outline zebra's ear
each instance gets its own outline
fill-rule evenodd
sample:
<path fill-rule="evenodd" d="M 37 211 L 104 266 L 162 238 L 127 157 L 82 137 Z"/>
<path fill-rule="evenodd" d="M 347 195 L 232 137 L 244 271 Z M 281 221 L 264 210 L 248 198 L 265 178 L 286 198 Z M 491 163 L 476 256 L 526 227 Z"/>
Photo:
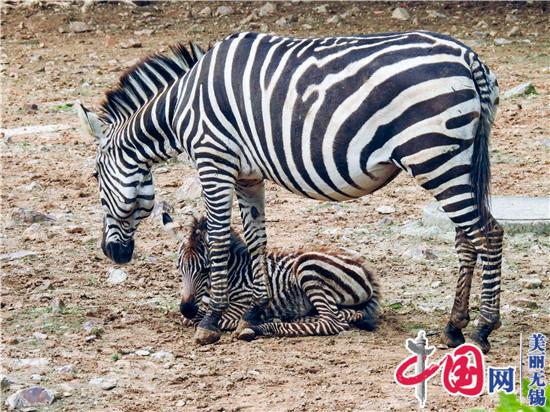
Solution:
<path fill-rule="evenodd" d="M 94 113 L 85 108 L 78 100 L 76 106 L 82 129 L 83 134 L 87 137 L 96 139 L 99 143 L 102 148 L 106 143 L 106 138 L 103 132 L 103 126 L 104 124 L 97 114 Z"/>

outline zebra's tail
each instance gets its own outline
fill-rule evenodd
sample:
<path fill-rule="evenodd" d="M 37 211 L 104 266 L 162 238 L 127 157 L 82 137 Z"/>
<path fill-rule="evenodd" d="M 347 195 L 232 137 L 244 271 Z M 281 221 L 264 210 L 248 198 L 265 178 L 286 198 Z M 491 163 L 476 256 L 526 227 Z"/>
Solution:
<path fill-rule="evenodd" d="M 474 141 L 472 160 L 471 182 L 480 219 L 480 227 L 485 230 L 490 217 L 490 178 L 489 139 L 492 125 L 494 120 L 499 99 L 499 92 L 498 83 L 494 75 L 487 66 L 482 63 L 474 52 L 471 52 L 469 56 L 470 60 L 470 66 L 476 89 L 480 98 L 481 111 L 479 123 Z"/>
<path fill-rule="evenodd" d="M 354 326 L 371 332 L 377 328 L 379 321 L 380 304 L 381 292 L 381 288 L 376 275 L 365 263 L 361 263 L 367 275 L 367 277 L 372 289 L 372 293 L 369 300 L 366 303 L 362 310 L 364 314 L 363 319 L 355 323 Z"/>

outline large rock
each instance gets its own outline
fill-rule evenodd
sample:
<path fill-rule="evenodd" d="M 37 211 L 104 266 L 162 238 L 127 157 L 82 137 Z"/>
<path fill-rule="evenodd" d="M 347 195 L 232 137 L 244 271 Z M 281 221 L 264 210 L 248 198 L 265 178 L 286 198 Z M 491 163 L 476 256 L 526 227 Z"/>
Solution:
<path fill-rule="evenodd" d="M 5 403 L 9 410 L 28 408 L 51 405 L 55 399 L 55 393 L 47 388 L 37 386 L 32 387 L 20 390 L 8 397 Z"/>

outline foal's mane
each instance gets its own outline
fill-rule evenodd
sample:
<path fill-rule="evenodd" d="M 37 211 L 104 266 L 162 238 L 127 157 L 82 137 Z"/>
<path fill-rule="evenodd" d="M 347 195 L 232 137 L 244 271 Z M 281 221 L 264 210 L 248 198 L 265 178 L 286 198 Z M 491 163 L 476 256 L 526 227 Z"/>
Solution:
<path fill-rule="evenodd" d="M 125 121 L 148 101 L 185 75 L 204 53 L 197 45 L 191 43 L 189 52 L 183 44 L 178 43 L 170 47 L 171 55 L 156 53 L 146 57 L 126 71 L 120 78 L 117 85 L 106 93 L 106 97 L 101 106 L 101 119 L 108 123 L 116 123 Z"/>
<path fill-rule="evenodd" d="M 207 231 L 207 220 L 205 216 L 195 217 L 194 215 L 189 226 L 189 233 L 184 245 L 183 254 L 185 255 L 197 253 L 197 248 L 205 248 L 208 246 L 205 244 Z M 230 240 L 229 253 L 240 253 L 244 252 L 249 253 L 246 244 L 242 238 L 231 228 L 230 235 Z"/>

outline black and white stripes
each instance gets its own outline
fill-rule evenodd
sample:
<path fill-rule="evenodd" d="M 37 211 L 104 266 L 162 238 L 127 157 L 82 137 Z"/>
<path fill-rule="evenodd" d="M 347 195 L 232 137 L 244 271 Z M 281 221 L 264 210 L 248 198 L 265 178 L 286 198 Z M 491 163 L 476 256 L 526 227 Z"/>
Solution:
<path fill-rule="evenodd" d="M 81 107 L 81 115 L 89 131 L 101 141 L 97 159 L 101 198 L 109 218 L 104 237 L 106 254 L 120 263 L 131 259 L 133 244 L 130 240 L 139 220 L 150 213 L 151 163 L 166 159 L 175 152 L 185 151 L 195 164 L 202 182 L 208 221 L 211 264 L 211 308 L 197 329 L 196 340 L 204 344 L 219 338 L 217 324 L 227 305 L 227 269 L 232 199 L 235 193 L 240 207 L 254 274 L 254 300 L 258 306 L 247 313 L 241 327 L 252 325 L 260 306 L 266 304 L 270 295 L 265 266 L 266 243 L 263 180 L 269 179 L 297 194 L 317 199 L 342 201 L 370 194 L 389 182 L 401 171 L 407 172 L 439 201 L 458 229 L 480 254 L 484 267 L 494 267 L 483 256 L 500 257 L 501 231 L 488 210 L 489 174 L 488 140 L 498 98 L 497 80 L 472 50 L 448 36 L 423 31 L 359 36 L 300 39 L 242 32 L 228 37 L 202 56 L 200 51 L 189 53 L 177 47 L 172 57 L 153 56 L 124 76 L 117 90 L 109 95 L 100 119 Z M 500 269 L 484 269 L 482 320 L 472 337 L 488 351 L 487 333 L 499 322 L 498 305 Z M 464 340 L 453 314 L 446 338 L 453 346 Z"/>

